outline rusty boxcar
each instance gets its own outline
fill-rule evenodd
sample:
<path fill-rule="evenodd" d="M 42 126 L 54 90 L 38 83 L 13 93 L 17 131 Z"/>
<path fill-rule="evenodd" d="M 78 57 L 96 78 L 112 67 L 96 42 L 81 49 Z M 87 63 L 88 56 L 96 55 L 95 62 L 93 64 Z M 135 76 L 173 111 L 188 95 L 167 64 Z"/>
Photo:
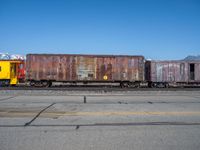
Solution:
<path fill-rule="evenodd" d="M 26 77 L 28 81 L 30 81 L 31 85 L 50 86 L 52 82 L 56 81 L 57 82 L 70 82 L 74 83 L 81 82 L 85 83 L 94 82 L 116 82 L 121 84 L 121 86 L 139 86 L 139 82 L 144 81 L 144 56 L 136 56 L 114 55 L 83 55 L 61 54 L 28 54 L 26 62 Z"/>
<path fill-rule="evenodd" d="M 175 60 L 177 61 L 146 61 L 145 66 L 145 76 L 147 81 L 149 81 L 149 86 L 154 87 L 164 86 L 166 87 L 170 85 L 168 84 L 179 85 L 196 85 L 200 84 L 200 61 L 181 61 Z"/>

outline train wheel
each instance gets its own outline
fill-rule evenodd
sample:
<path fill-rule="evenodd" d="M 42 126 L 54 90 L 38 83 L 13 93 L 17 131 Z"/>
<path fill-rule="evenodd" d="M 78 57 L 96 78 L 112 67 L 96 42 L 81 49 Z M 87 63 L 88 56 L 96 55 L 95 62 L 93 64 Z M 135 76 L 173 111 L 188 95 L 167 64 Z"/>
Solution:
<path fill-rule="evenodd" d="M 127 82 L 121 82 L 120 85 L 121 88 L 125 88 L 129 87 L 129 83 Z"/>
<path fill-rule="evenodd" d="M 169 88 L 169 83 L 165 83 L 164 86 L 165 88 Z"/>
<path fill-rule="evenodd" d="M 8 80 L 1 80 L 0 82 L 0 86 L 4 87 L 8 87 L 10 85 L 10 81 Z"/>
<path fill-rule="evenodd" d="M 134 87 L 136 88 L 140 88 L 140 82 L 134 82 Z"/>
<path fill-rule="evenodd" d="M 30 85 L 36 87 L 50 87 L 52 84 L 52 82 L 48 81 L 31 81 Z"/>
<path fill-rule="evenodd" d="M 35 86 L 35 81 L 30 81 L 30 86 Z"/>
<path fill-rule="evenodd" d="M 153 87 L 153 83 L 152 82 L 148 82 L 148 87 L 151 88 Z"/>
<path fill-rule="evenodd" d="M 120 87 L 123 88 L 124 88 L 124 86 L 123 82 L 120 82 Z"/>
<path fill-rule="evenodd" d="M 52 86 L 52 82 L 50 81 L 43 81 L 42 84 L 43 87 L 51 87 Z"/>
<path fill-rule="evenodd" d="M 136 88 L 137 87 L 137 83 L 135 82 L 129 82 L 129 87 L 132 88 Z"/>
<path fill-rule="evenodd" d="M 37 87 L 41 87 L 42 86 L 42 82 L 38 81 L 31 81 L 30 84 L 30 86 Z"/>
<path fill-rule="evenodd" d="M 50 80 L 48 83 L 48 87 L 51 87 L 52 86 L 52 82 Z"/>
<path fill-rule="evenodd" d="M 152 82 L 151 84 L 151 88 L 156 88 L 157 87 L 157 83 Z"/>
<path fill-rule="evenodd" d="M 48 81 L 41 81 L 40 83 L 41 85 L 39 86 L 44 87 L 48 87 L 49 85 Z"/>

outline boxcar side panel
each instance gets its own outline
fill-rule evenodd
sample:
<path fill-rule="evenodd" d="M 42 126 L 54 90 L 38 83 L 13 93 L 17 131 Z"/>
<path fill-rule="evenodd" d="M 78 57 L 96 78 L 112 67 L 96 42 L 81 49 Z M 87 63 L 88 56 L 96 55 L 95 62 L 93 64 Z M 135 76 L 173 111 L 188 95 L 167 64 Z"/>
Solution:
<path fill-rule="evenodd" d="M 148 76 L 149 81 L 156 82 L 195 82 L 199 82 L 200 80 L 200 62 L 184 61 L 149 61 L 150 65 L 146 67 L 150 70 L 149 78 Z M 194 79 L 192 81 L 191 76 L 192 73 L 190 72 L 193 71 L 193 69 L 189 68 L 191 67 L 190 64 L 194 64 Z"/>
<path fill-rule="evenodd" d="M 141 56 L 112 56 L 90 55 L 68 55 L 34 54 L 28 54 L 27 57 L 27 76 L 26 76 L 28 80 L 44 80 L 67 81 L 119 81 L 123 80 L 138 81 L 144 81 L 144 58 Z"/>
<path fill-rule="evenodd" d="M 195 66 L 195 80 L 200 82 L 200 62 L 198 63 L 196 63 Z"/>
<path fill-rule="evenodd" d="M 150 64 L 151 69 L 150 78 L 152 82 L 171 82 L 180 81 L 180 64 L 175 62 L 158 61 L 151 61 L 151 66 Z"/>

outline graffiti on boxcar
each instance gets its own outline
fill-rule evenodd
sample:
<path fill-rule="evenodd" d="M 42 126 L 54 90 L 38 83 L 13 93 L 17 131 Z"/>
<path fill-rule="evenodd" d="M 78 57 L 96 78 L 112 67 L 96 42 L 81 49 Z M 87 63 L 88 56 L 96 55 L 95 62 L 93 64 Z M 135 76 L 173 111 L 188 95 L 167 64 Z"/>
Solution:
<path fill-rule="evenodd" d="M 95 59 L 92 57 L 79 57 L 79 59 L 77 61 L 77 70 L 78 80 L 92 80 L 94 79 L 95 69 L 95 64 L 96 66 Z"/>

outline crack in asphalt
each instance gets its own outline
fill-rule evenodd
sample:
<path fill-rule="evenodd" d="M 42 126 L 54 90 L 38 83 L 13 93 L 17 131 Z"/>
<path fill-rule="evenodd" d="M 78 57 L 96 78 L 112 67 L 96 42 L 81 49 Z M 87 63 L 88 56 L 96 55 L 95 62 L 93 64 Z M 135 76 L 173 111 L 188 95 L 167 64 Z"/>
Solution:
<path fill-rule="evenodd" d="M 57 103 L 53 103 L 49 105 L 40 111 L 33 119 L 23 125 L 26 126 L 30 126 L 32 122 L 36 120 L 40 115 L 42 113 L 47 109 L 54 105 L 55 104 Z"/>
<path fill-rule="evenodd" d="M 13 98 L 18 97 L 16 96 L 13 96 L 9 97 L 0 99 L 0 102 L 12 99 Z"/>
<path fill-rule="evenodd" d="M 115 126 L 172 126 L 170 125 L 177 126 L 191 126 L 198 125 L 199 127 L 200 123 L 200 122 L 129 122 L 127 123 L 102 123 L 86 124 L 45 124 L 39 125 L 41 124 L 35 124 L 33 125 L 29 124 L 28 127 L 75 127 L 76 130 L 80 128 L 81 127 L 90 127 L 107 126 L 112 126 L 110 127 Z M 0 125 L 0 127 L 24 127 L 24 125 Z"/>

